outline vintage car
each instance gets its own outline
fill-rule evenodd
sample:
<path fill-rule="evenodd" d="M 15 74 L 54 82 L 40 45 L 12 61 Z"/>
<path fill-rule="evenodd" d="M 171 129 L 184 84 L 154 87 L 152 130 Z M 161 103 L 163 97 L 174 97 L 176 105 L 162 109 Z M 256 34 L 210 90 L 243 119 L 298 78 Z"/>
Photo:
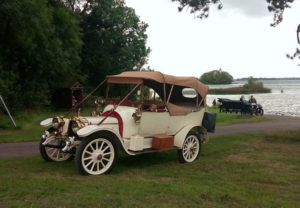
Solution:
<path fill-rule="evenodd" d="M 219 107 L 219 111 L 221 112 L 232 113 L 236 113 L 240 112 L 242 114 L 258 115 L 263 116 L 264 112 L 262 105 L 250 103 L 244 100 L 234 100 L 222 98 L 218 98 L 218 102 L 222 104 Z"/>
<path fill-rule="evenodd" d="M 95 101 L 97 108 L 87 117 L 78 115 L 71 118 L 64 116 L 58 116 L 44 120 L 40 124 L 44 127 L 50 127 L 42 136 L 40 143 L 40 153 L 44 160 L 59 162 L 75 158 L 75 164 L 80 174 L 87 175 L 98 175 L 110 172 L 117 160 L 118 152 L 122 150 L 129 155 L 136 155 L 172 149 L 177 149 L 179 161 L 183 163 L 192 162 L 198 158 L 201 148 L 201 144 L 208 140 L 207 131 L 213 131 L 215 123 L 214 115 L 208 117 L 214 117 L 212 122 L 206 120 L 204 129 L 202 123 L 205 112 L 205 103 L 208 87 L 192 77 L 177 77 L 156 72 L 144 71 L 140 72 L 126 72 L 116 75 L 107 76 L 105 80 L 101 83 L 84 99 L 77 105 L 80 105 L 102 85 L 106 82 L 106 97 Z M 121 95 L 125 90 L 130 91 L 122 97 L 112 95 L 119 91 Z M 183 92 L 193 90 L 193 95 Z"/>

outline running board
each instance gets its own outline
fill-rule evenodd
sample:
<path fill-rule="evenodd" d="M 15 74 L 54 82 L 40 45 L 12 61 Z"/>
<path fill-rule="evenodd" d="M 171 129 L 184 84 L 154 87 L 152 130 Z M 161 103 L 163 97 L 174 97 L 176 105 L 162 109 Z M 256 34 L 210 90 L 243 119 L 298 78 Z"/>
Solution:
<path fill-rule="evenodd" d="M 161 152 L 171 150 L 179 150 L 180 148 L 173 146 L 173 148 L 167 149 L 158 150 L 150 148 L 142 150 L 143 151 L 135 151 L 129 150 L 127 151 L 136 155 L 150 153 Z"/>

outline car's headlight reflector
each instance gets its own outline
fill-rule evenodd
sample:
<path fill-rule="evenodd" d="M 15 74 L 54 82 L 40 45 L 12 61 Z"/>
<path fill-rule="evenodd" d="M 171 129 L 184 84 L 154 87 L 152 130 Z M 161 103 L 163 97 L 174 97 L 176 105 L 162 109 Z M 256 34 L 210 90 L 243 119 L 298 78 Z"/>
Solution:
<path fill-rule="evenodd" d="M 58 117 L 54 117 L 52 120 L 52 125 L 54 129 L 59 129 L 59 127 L 63 126 L 65 122 L 64 121 L 63 119 Z"/>

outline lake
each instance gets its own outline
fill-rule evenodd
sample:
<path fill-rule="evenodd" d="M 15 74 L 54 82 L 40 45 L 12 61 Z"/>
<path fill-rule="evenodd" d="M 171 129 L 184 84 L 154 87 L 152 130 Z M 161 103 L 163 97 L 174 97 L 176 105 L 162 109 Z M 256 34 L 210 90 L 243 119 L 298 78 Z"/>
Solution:
<path fill-rule="evenodd" d="M 266 88 L 270 88 L 272 91 L 271 93 L 263 94 L 253 94 L 259 104 L 263 106 L 265 113 L 271 115 L 279 115 L 300 117 L 300 79 L 293 79 L 289 80 L 261 80 Z M 210 107 L 214 99 L 221 98 L 226 98 L 235 100 L 239 100 L 242 95 L 207 95 L 207 103 Z M 247 82 L 243 81 L 235 81 L 235 84 L 225 85 L 209 85 L 210 88 L 225 88 L 236 87 L 241 86 Z M 244 95 L 247 101 L 251 95 Z"/>

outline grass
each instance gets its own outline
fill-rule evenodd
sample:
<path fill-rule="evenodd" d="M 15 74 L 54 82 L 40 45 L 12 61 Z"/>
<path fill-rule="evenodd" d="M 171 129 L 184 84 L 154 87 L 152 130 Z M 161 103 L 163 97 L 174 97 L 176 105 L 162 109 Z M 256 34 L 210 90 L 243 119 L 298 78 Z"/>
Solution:
<path fill-rule="evenodd" d="M 44 119 L 60 115 L 64 115 L 67 111 L 56 111 L 52 110 L 38 111 L 31 110 L 29 111 L 24 111 L 14 117 L 17 124 L 17 129 L 13 126 L 8 116 L 0 113 L 0 143 L 19 142 L 37 141 L 40 139 L 41 135 L 46 128 L 42 128 L 39 124 Z M 273 119 L 272 117 L 243 115 L 237 114 L 233 114 L 219 113 L 218 108 L 214 107 L 209 107 L 208 110 L 217 113 L 217 126 L 219 126 L 239 123 L 258 122 L 265 121 Z M 82 113 L 82 115 L 89 115 L 93 108 L 86 108 Z M 74 113 L 71 115 L 75 115 Z"/>
<path fill-rule="evenodd" d="M 291 131 L 284 131 L 275 133 L 277 134 L 271 133 L 266 133 L 265 136 L 266 139 L 271 142 L 283 142 L 281 143 L 288 142 L 300 142 L 300 140 L 299 131 L 295 131 L 289 130 Z"/>
<path fill-rule="evenodd" d="M 263 134 L 247 134 L 225 136 L 212 139 L 204 145 L 199 160 L 189 164 L 181 164 L 177 162 L 176 152 L 172 151 L 136 156 L 120 156 L 118 163 L 111 174 L 100 176 L 80 176 L 75 169 L 73 162 L 51 163 L 45 162 L 39 157 L 0 159 L 0 207 L 59 207 L 63 208 L 92 207 L 191 207 L 222 208 L 259 207 L 266 208 L 281 207 L 288 208 L 300 207 L 299 197 L 300 193 L 300 150 L 300 142 L 290 138 L 300 137 L 300 130 L 286 132 Z M 277 135 L 282 135 L 279 140 Z"/>
<path fill-rule="evenodd" d="M 239 113 L 221 113 L 220 114 L 219 109 L 216 105 L 215 107 L 208 107 L 208 111 L 217 113 L 217 126 L 221 126 L 234 124 L 243 123 L 250 123 L 261 122 L 265 121 L 272 120 L 276 119 L 276 117 L 268 116 L 255 116 L 247 115 L 242 115 Z"/>

